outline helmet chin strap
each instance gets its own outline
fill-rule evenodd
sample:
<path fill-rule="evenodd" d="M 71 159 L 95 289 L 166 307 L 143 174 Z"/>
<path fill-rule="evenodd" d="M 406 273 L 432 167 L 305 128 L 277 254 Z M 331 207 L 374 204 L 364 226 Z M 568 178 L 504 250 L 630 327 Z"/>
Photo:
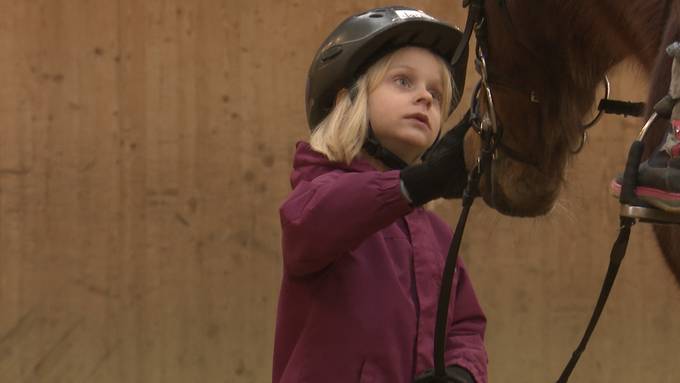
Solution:
<path fill-rule="evenodd" d="M 437 144 L 438 143 L 441 136 L 441 129 L 442 131 L 441 127 L 438 132 L 437 136 L 430 147 L 421 155 L 421 159 L 424 160 L 425 160 L 431 151 Z"/>
<path fill-rule="evenodd" d="M 374 133 L 372 128 L 369 123 L 368 132 L 368 136 L 363 145 L 363 149 L 371 156 L 379 160 L 389 168 L 392 169 L 400 170 L 408 166 L 406 162 L 398 156 L 393 153 L 380 144 Z"/>
<path fill-rule="evenodd" d="M 381 145 L 374 133 L 372 128 L 369 123 L 368 132 L 368 136 L 363 145 L 363 149 L 371 156 L 379 160 L 389 168 L 391 169 L 400 170 L 408 166 L 409 164 L 388 149 Z M 433 147 L 437 144 L 441 130 L 434 142 L 423 154 L 420 158 L 425 159 Z"/>

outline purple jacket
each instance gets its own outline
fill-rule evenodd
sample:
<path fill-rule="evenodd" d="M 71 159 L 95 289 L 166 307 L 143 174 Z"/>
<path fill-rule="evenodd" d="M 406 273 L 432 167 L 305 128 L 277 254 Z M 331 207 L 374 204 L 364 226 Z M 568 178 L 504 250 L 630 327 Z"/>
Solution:
<path fill-rule="evenodd" d="M 301 141 L 297 145 L 291 182 L 294 189 L 280 209 L 284 269 L 277 316 L 273 366 L 273 383 L 388 383 L 411 383 L 415 376 L 433 367 L 432 353 L 437 301 L 443 267 L 452 235 L 448 226 L 432 212 L 410 206 L 400 191 L 399 171 L 377 171 L 368 162 L 358 159 L 348 166 L 330 161 Z M 487 356 L 483 342 L 486 320 L 476 298 L 466 270 L 459 259 L 449 311 L 449 323 L 446 365 L 460 365 L 472 373 L 477 383 L 487 383 Z"/>

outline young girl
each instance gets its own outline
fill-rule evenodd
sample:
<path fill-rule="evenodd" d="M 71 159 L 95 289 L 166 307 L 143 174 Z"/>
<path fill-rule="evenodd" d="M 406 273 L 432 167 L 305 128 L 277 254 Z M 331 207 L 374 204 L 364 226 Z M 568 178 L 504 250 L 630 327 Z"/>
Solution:
<path fill-rule="evenodd" d="M 280 208 L 284 269 L 277 319 L 273 372 L 273 383 L 329 383 L 374 382 L 407 383 L 433 367 L 433 343 L 437 301 L 444 262 L 452 234 L 446 223 L 420 206 L 433 199 L 459 197 L 467 181 L 462 144 L 464 132 L 450 131 L 435 145 L 443 123 L 457 103 L 464 67 L 450 68 L 448 64 L 462 33 L 418 10 L 402 7 L 373 9 L 346 19 L 323 43 L 310 68 L 307 87 L 307 115 L 312 132 L 310 143 L 298 142 L 291 179 L 293 191 Z M 449 313 L 446 361 L 452 382 L 487 382 L 487 357 L 483 342 L 486 321 L 463 264 L 459 260 Z M 423 161 L 419 158 L 432 147 Z"/>

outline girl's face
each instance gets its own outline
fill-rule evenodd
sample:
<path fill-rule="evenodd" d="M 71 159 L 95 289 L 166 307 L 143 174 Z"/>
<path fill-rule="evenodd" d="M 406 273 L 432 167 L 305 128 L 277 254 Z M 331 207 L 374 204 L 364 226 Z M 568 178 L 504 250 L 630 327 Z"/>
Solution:
<path fill-rule="evenodd" d="M 426 49 L 415 47 L 404 47 L 394 53 L 383 79 L 368 95 L 368 114 L 372 129 L 382 145 L 408 163 L 412 163 L 432 145 L 438 134 L 441 124 L 441 104 L 443 80 L 441 73 L 441 63 L 435 55 Z"/>

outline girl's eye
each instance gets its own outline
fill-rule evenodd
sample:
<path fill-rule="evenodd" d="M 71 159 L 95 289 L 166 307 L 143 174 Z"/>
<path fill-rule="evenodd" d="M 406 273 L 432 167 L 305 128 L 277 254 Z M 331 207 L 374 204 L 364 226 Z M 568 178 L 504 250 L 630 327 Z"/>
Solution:
<path fill-rule="evenodd" d="M 407 77 L 403 76 L 398 76 L 396 77 L 395 77 L 394 81 L 397 85 L 408 88 L 411 84 L 410 80 Z"/>
<path fill-rule="evenodd" d="M 442 100 L 442 94 L 438 91 L 434 90 L 430 91 L 430 92 L 434 100 L 438 101 L 436 102 L 441 102 Z"/>

